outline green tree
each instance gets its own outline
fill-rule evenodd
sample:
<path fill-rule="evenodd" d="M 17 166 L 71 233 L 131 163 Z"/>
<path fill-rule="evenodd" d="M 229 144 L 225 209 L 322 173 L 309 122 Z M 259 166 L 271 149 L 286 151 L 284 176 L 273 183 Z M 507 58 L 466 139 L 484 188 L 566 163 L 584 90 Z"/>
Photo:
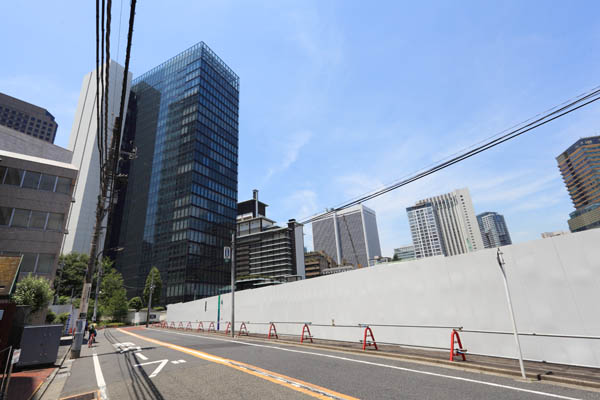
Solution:
<path fill-rule="evenodd" d="M 104 314 L 111 316 L 113 320 L 120 320 L 127 314 L 128 308 L 126 293 L 126 290 L 123 286 L 123 280 L 122 275 L 113 268 L 111 264 L 105 269 L 100 289 L 100 293 L 99 304 Z"/>
<path fill-rule="evenodd" d="M 50 286 L 49 281 L 44 278 L 32 276 L 30 272 L 24 279 L 17 283 L 15 292 L 13 295 L 13 299 L 17 305 L 26 305 L 31 306 L 31 313 L 35 313 L 40 310 L 47 308 L 51 301 L 54 293 Z"/>
<path fill-rule="evenodd" d="M 59 257 L 59 266 L 63 266 L 57 273 L 54 283 L 54 288 L 58 290 L 58 296 L 72 296 L 76 298 L 81 296 L 83 281 L 89 259 L 89 255 L 73 252 L 65 255 L 64 254 Z"/>
<path fill-rule="evenodd" d="M 130 299 L 129 304 L 128 303 L 130 309 L 134 309 L 139 312 L 142 307 L 143 309 L 143 305 L 142 300 L 139 296 L 137 296 Z"/>
<path fill-rule="evenodd" d="M 150 292 L 150 287 L 153 280 L 154 288 L 152 295 L 152 304 L 159 304 L 162 288 L 162 281 L 159 270 L 154 266 L 150 269 L 147 277 L 143 293 L 143 302 L 144 306 L 148 305 L 149 296 Z"/>
<path fill-rule="evenodd" d="M 56 318 L 58 316 L 52 310 L 48 310 L 47 314 L 46 315 L 46 323 L 48 324 L 52 324 Z"/>

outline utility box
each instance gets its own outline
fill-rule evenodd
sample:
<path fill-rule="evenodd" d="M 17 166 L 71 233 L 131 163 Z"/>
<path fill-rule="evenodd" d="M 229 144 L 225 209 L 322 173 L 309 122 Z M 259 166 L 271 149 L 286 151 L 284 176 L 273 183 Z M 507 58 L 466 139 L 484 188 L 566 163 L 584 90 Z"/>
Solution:
<path fill-rule="evenodd" d="M 26 326 L 24 327 L 20 345 L 21 353 L 19 361 L 16 365 L 19 367 L 46 364 L 54 364 L 57 358 L 61 335 L 62 325 L 40 325 L 38 326 Z"/>

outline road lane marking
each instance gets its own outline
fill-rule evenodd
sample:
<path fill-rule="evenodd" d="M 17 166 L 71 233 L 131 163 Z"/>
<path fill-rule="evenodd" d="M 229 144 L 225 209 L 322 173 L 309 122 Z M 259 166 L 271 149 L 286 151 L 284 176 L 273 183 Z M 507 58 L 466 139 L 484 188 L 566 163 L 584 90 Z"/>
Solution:
<path fill-rule="evenodd" d="M 102 372 L 97 354 L 94 351 L 93 356 L 93 361 L 96 379 L 97 383 L 100 393 L 100 398 L 103 400 L 107 400 L 109 399 L 107 393 L 106 385 Z"/>
<path fill-rule="evenodd" d="M 153 364 L 160 363 L 158 367 L 153 371 L 149 377 L 150 378 L 157 376 L 168 362 L 170 360 L 166 359 L 155 361 L 139 364 L 134 365 L 134 367 L 139 367 Z"/>
<path fill-rule="evenodd" d="M 136 352 L 133 354 L 135 354 L 137 358 L 138 357 L 144 361 L 148 360 L 148 357 L 147 357 L 141 353 L 140 352 Z"/>
<path fill-rule="evenodd" d="M 309 383 L 287 376 L 270 371 L 248 364 L 220 357 L 189 348 L 154 339 L 118 328 L 120 332 L 127 334 L 152 343 L 191 355 L 196 357 L 232 368 L 280 385 L 322 400 L 358 400 L 357 398 L 346 395 Z"/>
<path fill-rule="evenodd" d="M 193 337 L 235 343 L 250 346 L 268 348 L 277 350 L 290 352 L 336 359 L 369 365 L 376 366 L 421 374 L 439 377 L 466 382 L 475 383 L 500 388 L 524 392 L 544 396 L 566 400 L 582 400 L 577 398 L 559 395 L 551 393 L 521 388 L 513 386 L 498 384 L 490 382 L 450 375 L 420 370 L 380 363 L 321 353 L 292 349 L 275 346 L 265 345 L 254 343 L 244 342 L 228 339 L 212 337 L 201 335 L 187 334 L 178 332 L 166 331 L 155 331 L 159 332 L 168 333 Z"/>

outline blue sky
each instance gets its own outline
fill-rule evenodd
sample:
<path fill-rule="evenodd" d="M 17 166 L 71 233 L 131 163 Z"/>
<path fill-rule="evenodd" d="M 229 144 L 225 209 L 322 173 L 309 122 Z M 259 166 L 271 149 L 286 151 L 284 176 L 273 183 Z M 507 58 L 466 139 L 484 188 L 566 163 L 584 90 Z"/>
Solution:
<path fill-rule="evenodd" d="M 204 41 L 241 77 L 239 200 L 250 198 L 253 187 L 260 190 L 261 199 L 270 205 L 267 215 L 282 223 L 291 218 L 303 218 L 400 178 L 600 84 L 600 40 L 599 3 L 591 1 L 555 2 L 490 2 L 468 1 L 407 2 L 393 1 L 150 1 L 138 1 L 131 66 L 134 78 L 199 41 Z M 568 213 L 573 210 L 556 165 L 555 157 L 578 138 L 600 134 L 600 104 L 595 104 L 501 146 L 366 204 L 377 212 L 383 255 L 392 255 L 393 248 L 411 242 L 405 209 L 419 199 L 463 187 L 470 188 L 476 212 L 495 211 L 504 214 L 514 242 L 537 239 L 542 231 L 567 230 Z M 47 108 L 59 121 L 56 145 L 67 145 L 83 75 L 95 68 L 95 3 L 78 1 L 38 2 L 5 2 L 0 20 L 3 60 L 0 64 L 0 91 Z M 112 56 L 123 62 L 129 3 L 114 0 Z M 310 227 L 304 240 L 312 247 Z M 119 39 L 119 8 L 123 10 Z"/>

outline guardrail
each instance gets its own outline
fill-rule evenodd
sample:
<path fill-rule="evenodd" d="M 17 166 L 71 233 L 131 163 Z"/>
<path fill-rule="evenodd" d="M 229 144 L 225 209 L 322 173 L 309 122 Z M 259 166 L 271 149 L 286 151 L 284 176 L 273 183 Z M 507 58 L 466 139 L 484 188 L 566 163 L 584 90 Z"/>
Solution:
<path fill-rule="evenodd" d="M 303 338 L 304 334 L 304 326 L 314 327 L 335 328 L 355 328 L 364 329 L 369 328 L 377 333 L 374 328 L 424 329 L 433 330 L 455 331 L 467 334 L 508 335 L 513 335 L 514 332 L 476 329 L 468 329 L 458 325 L 426 325 L 361 323 L 353 324 L 317 323 L 310 321 L 271 321 L 267 322 L 237 321 L 240 325 L 257 327 L 251 334 L 264 336 L 269 338 L 292 337 Z M 216 327 L 216 321 L 166 321 L 155 325 L 161 327 L 173 328 L 181 330 L 190 330 L 208 332 L 203 324 L 211 324 Z M 600 340 L 600 336 L 528 332 L 519 332 L 518 336 L 595 340 Z M 406 347 L 418 349 L 427 349 L 449 351 L 453 346 L 433 346 L 410 343 L 394 342 L 385 342 L 381 341 L 376 343 L 385 345 Z M 298 334 L 284 333 L 279 332 L 278 335 L 270 335 L 271 325 L 298 325 Z M 351 343 L 355 341 L 334 340 L 326 337 L 315 336 L 311 333 L 310 335 L 312 339 L 324 340 Z M 230 327 L 229 321 L 221 321 L 222 330 L 217 331 L 213 328 L 212 332 L 217 333 L 221 333 L 225 332 L 225 326 Z M 364 339 L 360 339 L 356 342 L 364 344 Z M 235 326 L 236 332 L 239 331 L 239 326 Z M 262 325 L 266 328 L 257 328 Z M 357 335 L 357 337 L 362 337 L 362 335 Z"/>

